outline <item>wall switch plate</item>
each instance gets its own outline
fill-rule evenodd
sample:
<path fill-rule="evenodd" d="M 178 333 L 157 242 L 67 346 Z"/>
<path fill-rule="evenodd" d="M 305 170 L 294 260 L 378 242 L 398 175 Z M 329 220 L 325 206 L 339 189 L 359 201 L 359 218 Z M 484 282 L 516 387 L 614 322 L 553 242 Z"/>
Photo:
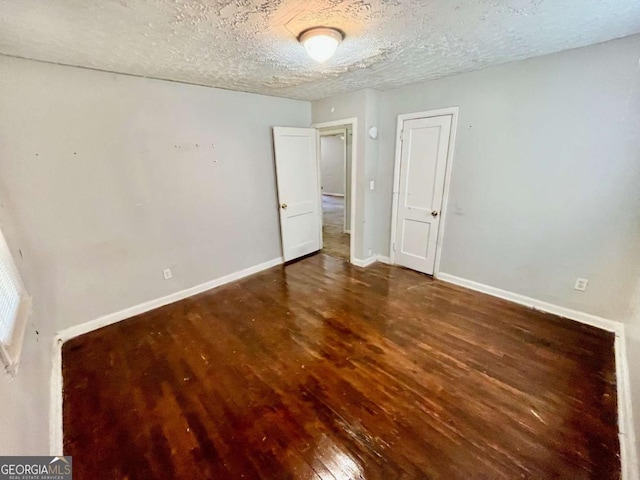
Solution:
<path fill-rule="evenodd" d="M 163 270 L 163 275 L 165 280 L 168 280 L 172 278 L 172 272 L 170 268 L 167 268 Z"/>
<path fill-rule="evenodd" d="M 375 187 L 375 180 L 371 180 L 369 183 L 369 187 L 371 191 L 373 191 Z"/>
<path fill-rule="evenodd" d="M 575 281 L 574 289 L 580 291 L 586 291 L 588 284 L 588 279 L 581 278 L 577 278 L 576 283 Z"/>

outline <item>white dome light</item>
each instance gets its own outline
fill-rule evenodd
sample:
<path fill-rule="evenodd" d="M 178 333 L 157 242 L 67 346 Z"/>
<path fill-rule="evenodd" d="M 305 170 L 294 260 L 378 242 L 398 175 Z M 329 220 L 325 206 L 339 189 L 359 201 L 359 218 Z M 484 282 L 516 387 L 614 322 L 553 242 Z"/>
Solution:
<path fill-rule="evenodd" d="M 305 31 L 300 35 L 299 39 L 300 43 L 304 46 L 309 56 L 321 64 L 333 56 L 338 46 L 343 38 L 343 34 L 336 29 L 325 27 L 316 27 Z"/>

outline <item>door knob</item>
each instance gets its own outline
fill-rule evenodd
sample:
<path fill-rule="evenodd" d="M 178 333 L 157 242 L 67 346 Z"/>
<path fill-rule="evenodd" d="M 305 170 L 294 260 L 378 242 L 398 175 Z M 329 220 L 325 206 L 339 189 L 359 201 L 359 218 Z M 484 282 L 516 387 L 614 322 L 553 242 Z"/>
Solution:
<path fill-rule="evenodd" d="M 287 204 L 284 204 L 284 202 L 281 206 L 282 209 L 285 210 L 287 209 Z"/>
<path fill-rule="evenodd" d="M 434 210 L 431 213 L 431 214 L 433 217 L 437 217 L 439 212 Z"/>

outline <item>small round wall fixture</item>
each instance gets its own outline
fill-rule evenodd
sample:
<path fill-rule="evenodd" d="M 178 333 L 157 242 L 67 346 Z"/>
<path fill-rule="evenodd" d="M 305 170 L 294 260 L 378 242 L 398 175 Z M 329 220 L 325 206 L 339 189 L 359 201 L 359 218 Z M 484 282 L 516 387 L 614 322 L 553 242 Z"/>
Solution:
<path fill-rule="evenodd" d="M 378 131 L 377 127 L 373 126 L 369 129 L 368 133 L 370 138 L 375 140 L 376 139 L 378 138 Z"/>
<path fill-rule="evenodd" d="M 337 29 L 329 27 L 313 27 L 302 32 L 299 36 L 299 41 L 305 48 L 310 57 L 320 63 L 323 63 L 333 56 L 338 46 L 344 38 L 343 33 Z"/>

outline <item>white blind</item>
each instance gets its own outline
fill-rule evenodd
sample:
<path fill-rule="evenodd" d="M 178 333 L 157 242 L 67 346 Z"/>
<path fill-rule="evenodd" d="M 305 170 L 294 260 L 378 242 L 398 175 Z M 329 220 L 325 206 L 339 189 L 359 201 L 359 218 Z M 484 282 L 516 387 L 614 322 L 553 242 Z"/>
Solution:
<path fill-rule="evenodd" d="M 20 302 L 20 291 L 15 279 L 11 272 L 10 266 L 6 264 L 5 260 L 0 257 L 0 344 L 5 345 L 10 345 Z"/>

